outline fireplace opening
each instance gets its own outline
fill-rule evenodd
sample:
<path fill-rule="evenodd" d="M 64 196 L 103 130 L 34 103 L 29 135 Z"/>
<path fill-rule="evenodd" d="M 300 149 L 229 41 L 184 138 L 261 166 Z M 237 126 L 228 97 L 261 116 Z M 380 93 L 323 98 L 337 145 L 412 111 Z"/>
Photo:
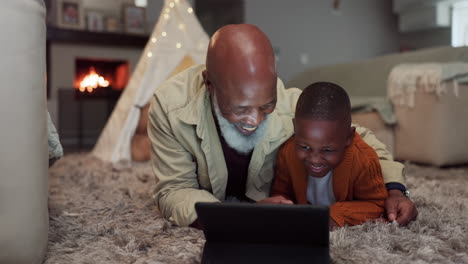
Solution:
<path fill-rule="evenodd" d="M 82 99 L 105 98 L 111 100 L 117 100 L 125 87 L 129 79 L 129 65 L 128 61 L 118 60 L 96 59 L 92 58 L 76 58 L 75 63 L 75 77 L 74 82 L 75 94 L 78 99 Z"/>
<path fill-rule="evenodd" d="M 120 96 L 124 90 L 130 77 L 130 64 L 128 61 L 107 59 L 75 57 L 75 71 L 70 73 L 74 75 L 73 82 L 67 87 L 59 88 L 59 132 L 63 146 L 69 150 L 89 150 L 97 141 Z"/>

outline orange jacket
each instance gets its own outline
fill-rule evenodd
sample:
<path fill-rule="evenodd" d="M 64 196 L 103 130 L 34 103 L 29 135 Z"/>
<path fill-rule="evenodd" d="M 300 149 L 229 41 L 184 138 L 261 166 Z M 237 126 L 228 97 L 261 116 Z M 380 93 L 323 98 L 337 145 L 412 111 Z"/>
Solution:
<path fill-rule="evenodd" d="M 356 132 L 351 145 L 346 148 L 344 157 L 340 164 L 333 171 L 333 190 L 336 202 L 330 206 L 330 216 L 339 226 L 360 224 L 370 219 L 379 218 L 384 211 L 384 202 L 387 196 L 387 191 L 385 187 L 380 165 L 378 157 L 373 149 L 364 142 Z M 307 204 L 307 188 L 308 174 L 302 162 L 297 158 L 294 148 L 294 135 L 281 147 L 277 159 L 275 177 L 272 187 L 271 196 L 282 195 L 298 204 Z"/>

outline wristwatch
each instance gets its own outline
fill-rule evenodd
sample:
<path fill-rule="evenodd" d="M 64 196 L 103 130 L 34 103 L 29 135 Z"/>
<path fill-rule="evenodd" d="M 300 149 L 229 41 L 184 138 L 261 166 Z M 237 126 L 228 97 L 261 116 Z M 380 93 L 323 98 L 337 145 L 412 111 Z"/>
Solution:
<path fill-rule="evenodd" d="M 403 195 L 409 199 L 410 199 L 410 192 L 407 190 L 403 191 L 402 190 Z"/>
<path fill-rule="evenodd" d="M 403 184 L 395 182 L 385 183 L 387 190 L 391 190 L 395 189 L 401 191 L 403 195 L 409 199 L 410 199 L 410 194 L 409 192 Z"/>

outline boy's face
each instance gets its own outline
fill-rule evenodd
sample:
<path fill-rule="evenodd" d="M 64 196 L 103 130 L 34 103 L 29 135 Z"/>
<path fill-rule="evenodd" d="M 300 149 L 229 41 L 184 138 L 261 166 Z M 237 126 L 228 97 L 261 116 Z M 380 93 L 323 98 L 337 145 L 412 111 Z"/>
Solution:
<path fill-rule="evenodd" d="M 304 118 L 297 118 L 294 120 L 295 130 L 295 150 L 298 157 L 303 163 L 309 175 L 315 177 L 324 177 L 340 163 L 344 156 L 345 148 L 351 144 L 355 129 L 347 125 L 348 122 L 324 120 L 316 120 Z"/>

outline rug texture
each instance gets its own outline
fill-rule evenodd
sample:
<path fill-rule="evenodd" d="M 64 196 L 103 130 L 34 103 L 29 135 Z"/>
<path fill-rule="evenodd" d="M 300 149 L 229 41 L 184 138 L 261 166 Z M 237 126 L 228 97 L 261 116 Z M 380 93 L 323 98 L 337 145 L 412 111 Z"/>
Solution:
<path fill-rule="evenodd" d="M 110 164 L 104 163 L 85 153 L 68 155 L 58 161 L 49 169 L 49 203 L 50 223 L 48 251 L 45 263 L 133 263 L 137 264 L 176 263 L 199 263 L 205 239 L 202 232 L 192 228 L 184 228 L 173 226 L 161 217 L 150 195 L 155 182 L 149 163 L 135 163 L 131 169 L 115 170 Z M 407 227 L 399 227 L 389 223 L 369 223 L 349 228 L 343 228 L 330 233 L 330 255 L 333 263 L 468 263 L 468 167 L 444 169 L 407 164 L 407 185 L 420 213 L 418 219 Z"/>

